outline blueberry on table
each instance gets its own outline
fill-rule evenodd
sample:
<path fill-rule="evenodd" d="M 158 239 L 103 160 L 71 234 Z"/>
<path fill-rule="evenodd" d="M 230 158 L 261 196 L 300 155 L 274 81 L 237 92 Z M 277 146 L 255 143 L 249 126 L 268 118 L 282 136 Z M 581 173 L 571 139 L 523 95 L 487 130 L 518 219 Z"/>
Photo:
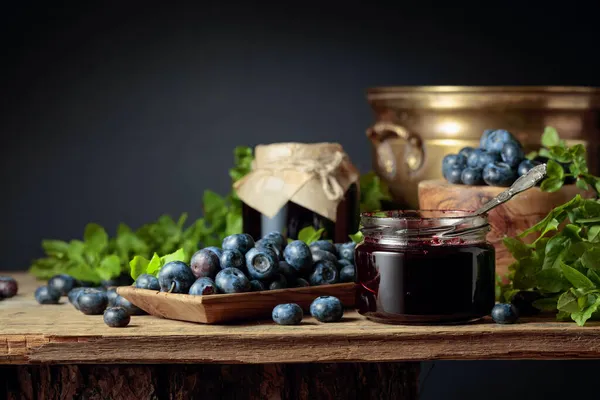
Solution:
<path fill-rule="evenodd" d="M 164 265 L 160 270 L 158 274 L 159 285 L 162 292 L 183 293 L 188 293 L 191 285 L 195 282 L 196 278 L 189 266 L 183 262 L 179 261 L 173 261 Z"/>
<path fill-rule="evenodd" d="M 254 292 L 258 291 L 262 291 L 266 290 L 266 288 L 262 282 L 258 280 L 251 280 L 250 283 L 251 291 Z"/>
<path fill-rule="evenodd" d="M 0 299 L 4 298 L 8 298 L 12 297 L 16 295 L 18 291 L 18 285 L 15 279 L 11 277 L 5 276 L 0 276 Z"/>
<path fill-rule="evenodd" d="M 290 303 L 286 304 L 280 304 L 275 307 L 272 312 L 272 318 L 274 322 L 280 325 L 298 325 L 302 320 L 303 316 L 303 312 L 302 308 L 298 305 L 294 303 Z"/>
<path fill-rule="evenodd" d="M 222 246 L 222 250 L 237 250 L 243 254 L 245 254 L 256 245 L 251 235 L 243 233 L 241 234 L 235 234 L 228 236 L 223 239 Z"/>
<path fill-rule="evenodd" d="M 536 166 L 541 164 L 542 163 L 537 161 L 526 159 L 522 161 L 521 161 L 517 169 L 517 174 L 520 176 L 527 174 L 530 170 Z"/>
<path fill-rule="evenodd" d="M 443 158 L 442 163 L 442 171 L 452 168 L 457 168 L 464 169 L 467 165 L 467 159 L 464 155 L 456 154 L 448 154 Z"/>
<path fill-rule="evenodd" d="M 277 243 L 271 240 L 267 239 L 259 239 L 255 244 L 255 248 L 262 249 L 268 249 L 274 253 L 276 254 L 277 258 L 278 261 L 282 259 L 282 250 Z"/>
<path fill-rule="evenodd" d="M 126 310 L 129 315 L 144 315 L 147 313 L 146 312 L 135 305 L 125 298 L 119 295 L 117 295 L 117 296 L 113 301 L 113 302 L 112 306 L 117 307 L 121 307 Z"/>
<path fill-rule="evenodd" d="M 160 289 L 160 285 L 158 279 L 154 276 L 150 274 L 142 274 L 137 277 L 134 283 L 134 287 L 142 289 L 152 290 L 159 291 Z"/>
<path fill-rule="evenodd" d="M 209 250 L 202 249 L 193 254 L 190 261 L 190 267 L 193 274 L 195 278 L 206 277 L 214 278 L 219 270 L 221 269 L 219 257 L 217 257 L 215 253 Z"/>
<path fill-rule="evenodd" d="M 541 310 L 537 308 L 532 303 L 542 298 L 542 296 L 539 292 L 535 291 L 519 291 L 512 297 L 511 302 L 516 308 L 519 316 L 531 316 L 539 314 Z"/>
<path fill-rule="evenodd" d="M 348 265 L 343 267 L 340 271 L 340 282 L 345 282 L 343 283 L 350 282 L 355 282 L 355 266 L 353 265 Z"/>
<path fill-rule="evenodd" d="M 61 296 L 67 296 L 70 290 L 77 286 L 77 282 L 72 276 L 64 274 L 60 274 L 54 276 L 50 278 L 47 284 L 49 287 L 61 293 Z"/>
<path fill-rule="evenodd" d="M 36 301 L 40 304 L 58 304 L 61 296 L 61 293 L 55 289 L 47 286 L 42 286 L 37 288 L 34 294 Z"/>
<path fill-rule="evenodd" d="M 284 251 L 284 258 L 286 262 L 290 265 L 297 271 L 298 275 L 303 275 L 309 272 L 313 262 L 312 259 L 312 255 L 309 247 L 303 242 L 299 240 L 295 240 L 287 245 Z"/>
<path fill-rule="evenodd" d="M 516 138 L 509 132 L 505 130 L 501 129 L 497 129 L 490 133 L 485 141 L 484 145 L 482 147 L 489 152 L 501 152 L 505 144 L 511 142 L 518 142 Z"/>
<path fill-rule="evenodd" d="M 339 279 L 339 273 L 336 265 L 332 262 L 324 260 L 319 262 L 315 264 L 314 270 L 310 277 L 310 282 L 311 286 L 315 286 L 322 285 L 338 283 Z"/>
<path fill-rule="evenodd" d="M 206 277 L 202 277 L 197 279 L 191 287 L 189 291 L 189 295 L 210 295 L 218 293 L 218 289 L 215 282 L 210 278 Z"/>
<path fill-rule="evenodd" d="M 214 253 L 220 258 L 222 254 L 223 250 L 221 248 L 214 246 L 209 246 L 211 247 L 206 247 L 205 250 L 208 250 Z"/>
<path fill-rule="evenodd" d="M 470 168 L 466 168 L 462 171 L 461 178 L 462 183 L 466 185 L 481 185 L 484 183 L 483 178 L 483 173 L 482 169 L 476 168 L 472 168 L 468 167 Z"/>
<path fill-rule="evenodd" d="M 123 327 L 127 326 L 130 322 L 130 316 L 124 308 L 120 307 L 108 307 L 104 312 L 103 320 L 107 326 L 112 327 Z"/>
<path fill-rule="evenodd" d="M 274 231 L 266 234 L 263 238 L 274 242 L 277 243 L 282 252 L 286 245 L 286 239 L 280 232 Z"/>
<path fill-rule="evenodd" d="M 356 244 L 353 242 L 348 242 L 341 244 L 341 245 L 339 249 L 339 257 L 348 261 L 352 263 L 354 263 L 354 255 Z"/>
<path fill-rule="evenodd" d="M 302 278 L 298 278 L 295 283 L 295 287 L 306 287 L 310 286 L 309 282 L 306 279 Z"/>
<path fill-rule="evenodd" d="M 77 298 L 77 303 L 80 311 L 87 315 L 99 315 L 103 313 L 107 306 L 108 300 L 106 292 L 98 290 L 90 290 L 86 291 L 82 291 Z"/>
<path fill-rule="evenodd" d="M 500 153 L 488 152 L 482 149 L 476 149 L 469 157 L 467 161 L 467 167 L 472 168 L 483 169 L 487 165 L 497 161 L 501 161 L 501 157 Z"/>
<path fill-rule="evenodd" d="M 326 240 L 319 240 L 314 242 L 309 245 L 311 252 L 314 252 L 315 250 L 319 250 L 328 252 L 334 255 L 337 255 L 337 250 L 334 244 L 333 243 Z"/>
<path fill-rule="evenodd" d="M 267 280 L 274 278 L 278 271 L 278 259 L 275 253 L 271 250 L 263 248 L 251 248 L 246 254 L 246 266 L 249 276 L 254 279 Z"/>
<path fill-rule="evenodd" d="M 463 169 L 464 168 L 452 167 L 451 168 L 444 170 L 443 173 L 444 178 L 450 183 L 455 184 L 462 184 L 461 177 L 461 176 Z"/>
<path fill-rule="evenodd" d="M 287 280 L 283 274 L 277 274 L 275 279 L 269 284 L 269 290 L 286 289 L 288 286 Z"/>
<path fill-rule="evenodd" d="M 480 139 L 480 148 L 485 148 L 485 144 L 489 136 L 495 129 L 485 129 Z"/>
<path fill-rule="evenodd" d="M 464 156 L 467 160 L 469 156 L 475 149 L 473 147 L 467 146 L 468 147 L 463 147 L 458 153 L 458 154 Z"/>
<path fill-rule="evenodd" d="M 278 265 L 279 273 L 284 275 L 286 279 L 289 286 L 293 286 L 295 284 L 297 277 L 297 271 L 290 265 L 286 262 L 284 261 L 280 261 Z"/>
<path fill-rule="evenodd" d="M 321 322 L 335 322 L 340 321 L 343 316 L 343 307 L 339 299 L 335 297 L 331 296 L 320 296 L 313 301 L 310 306 L 310 312 L 312 316 L 316 319 Z"/>
<path fill-rule="evenodd" d="M 225 293 L 238 293 L 247 292 L 251 291 L 251 287 L 250 283 L 248 279 L 243 273 L 243 272 L 236 268 L 226 268 L 218 273 L 215 279 L 215 283 L 220 292 Z"/>
<path fill-rule="evenodd" d="M 113 306 L 115 301 L 119 296 L 115 288 L 111 288 L 106 291 L 107 301 L 108 306 Z"/>
<path fill-rule="evenodd" d="M 131 285 L 133 283 L 133 279 L 131 277 L 129 273 L 123 273 L 118 276 L 119 277 L 112 278 L 108 280 L 104 280 L 101 282 L 102 286 L 106 288 L 110 287 L 127 286 Z"/>
<path fill-rule="evenodd" d="M 495 162 L 486 166 L 483 171 L 483 178 L 486 183 L 491 186 L 509 186 L 515 181 L 516 177 L 516 172 L 507 164 L 500 162 Z"/>
<path fill-rule="evenodd" d="M 221 269 L 232 267 L 240 269 L 244 268 L 245 259 L 243 254 L 236 250 L 224 250 L 220 258 L 220 263 Z"/>
<path fill-rule="evenodd" d="M 523 150 L 520 144 L 516 142 L 507 142 L 503 147 L 501 153 L 501 157 L 503 162 L 509 165 L 513 168 L 518 167 L 521 162 L 525 157 Z"/>
<path fill-rule="evenodd" d="M 81 292 L 87 288 L 80 287 L 76 287 L 69 291 L 68 295 L 67 295 L 69 303 L 70 303 L 77 309 L 79 309 L 76 301 L 77 297 L 80 293 Z"/>
<path fill-rule="evenodd" d="M 317 263 L 317 262 L 326 260 L 335 263 L 337 263 L 337 257 L 333 254 L 327 251 L 316 249 L 312 251 L 311 250 L 312 255 L 312 259 L 313 263 Z"/>
<path fill-rule="evenodd" d="M 510 324 L 515 323 L 518 319 L 518 312 L 516 308 L 513 304 L 509 303 L 498 303 L 494 305 L 491 314 L 492 318 L 496 323 L 501 324 Z"/>

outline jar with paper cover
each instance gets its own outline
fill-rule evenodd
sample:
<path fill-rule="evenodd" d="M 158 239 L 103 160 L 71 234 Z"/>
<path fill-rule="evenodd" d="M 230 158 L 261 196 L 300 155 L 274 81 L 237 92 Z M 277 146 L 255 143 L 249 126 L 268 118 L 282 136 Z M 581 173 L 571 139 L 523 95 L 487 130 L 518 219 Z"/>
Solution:
<path fill-rule="evenodd" d="M 243 203 L 243 230 L 257 239 L 273 231 L 280 231 L 289 238 L 296 239 L 303 228 L 310 226 L 316 230 L 323 229 L 322 239 L 328 239 L 337 242 L 347 242 L 349 234 L 355 233 L 358 229 L 360 208 L 358 183 L 359 173 L 341 146 L 336 143 L 278 143 L 257 146 L 251 172 L 234 184 L 234 189 Z"/>

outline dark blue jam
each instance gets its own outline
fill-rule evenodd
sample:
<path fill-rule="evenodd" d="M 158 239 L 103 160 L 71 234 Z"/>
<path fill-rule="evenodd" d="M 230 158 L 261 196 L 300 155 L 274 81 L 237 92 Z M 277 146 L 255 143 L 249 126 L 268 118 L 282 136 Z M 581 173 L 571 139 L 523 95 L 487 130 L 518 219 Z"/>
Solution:
<path fill-rule="evenodd" d="M 462 323 L 478 319 L 489 314 L 495 302 L 495 249 L 490 243 L 458 244 L 434 244 L 429 242 L 406 246 L 396 245 L 385 245 L 366 241 L 356 247 L 355 258 L 359 287 L 357 293 L 358 313 L 378 322 L 412 324 Z"/>

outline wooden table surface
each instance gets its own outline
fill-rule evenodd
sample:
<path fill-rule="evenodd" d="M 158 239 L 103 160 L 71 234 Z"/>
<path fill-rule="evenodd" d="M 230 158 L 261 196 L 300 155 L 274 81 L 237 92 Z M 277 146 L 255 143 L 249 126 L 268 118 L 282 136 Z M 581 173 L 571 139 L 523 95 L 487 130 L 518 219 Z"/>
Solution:
<path fill-rule="evenodd" d="M 219 325 L 206 325 L 166 320 L 150 316 L 133 316 L 129 328 L 109 328 L 103 323 L 102 316 L 87 316 L 74 309 L 65 299 L 60 305 L 38 305 L 32 294 L 39 283 L 24 273 L 14 273 L 20 285 L 17 297 L 0 301 L 0 364 L 57 363 L 223 363 L 227 364 L 248 363 L 252 364 L 367 361 L 374 362 L 450 359 L 545 359 L 600 358 L 600 324 L 593 323 L 581 328 L 572 323 L 558 323 L 548 319 L 530 319 L 518 324 L 502 326 L 488 321 L 467 325 L 453 326 L 402 326 L 378 324 L 365 319 L 353 311 L 348 311 L 342 323 L 321 324 L 308 317 L 300 326 L 279 326 L 269 321 L 241 324 Z"/>

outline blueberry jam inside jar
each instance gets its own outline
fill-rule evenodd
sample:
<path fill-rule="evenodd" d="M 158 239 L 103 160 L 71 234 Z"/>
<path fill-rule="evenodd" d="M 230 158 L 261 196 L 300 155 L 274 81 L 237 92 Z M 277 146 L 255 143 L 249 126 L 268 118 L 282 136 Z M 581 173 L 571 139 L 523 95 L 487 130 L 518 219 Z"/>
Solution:
<path fill-rule="evenodd" d="M 463 323 L 476 320 L 489 314 L 495 302 L 495 248 L 485 240 L 489 227 L 486 216 L 474 216 L 462 211 L 421 210 L 417 211 L 391 211 L 362 214 L 361 221 L 364 240 L 356 247 L 355 256 L 358 283 L 357 300 L 359 313 L 374 321 L 386 323 L 415 324 Z"/>

